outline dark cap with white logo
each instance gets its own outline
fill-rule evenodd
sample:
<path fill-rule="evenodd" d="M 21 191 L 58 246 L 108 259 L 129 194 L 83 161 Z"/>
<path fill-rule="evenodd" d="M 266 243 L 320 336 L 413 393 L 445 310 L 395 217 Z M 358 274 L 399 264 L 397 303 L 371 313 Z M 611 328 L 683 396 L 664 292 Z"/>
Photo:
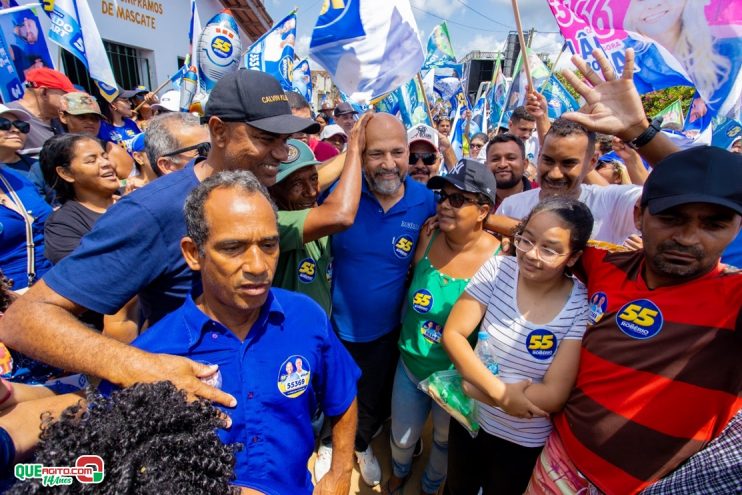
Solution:
<path fill-rule="evenodd" d="M 462 159 L 457 164 L 447 175 L 431 177 L 426 186 L 430 189 L 438 190 L 443 188 L 446 183 L 450 184 L 459 189 L 466 192 L 482 194 L 491 201 L 492 205 L 496 204 L 496 184 L 494 176 L 490 170 L 482 163 L 475 160 L 467 159 Z"/>
<path fill-rule="evenodd" d="M 314 134 L 319 132 L 321 126 L 312 120 L 292 115 L 288 100 L 279 82 L 268 74 L 252 70 L 240 69 L 226 75 L 219 80 L 211 92 L 205 109 L 203 121 L 207 122 L 210 117 L 215 116 L 226 122 L 245 122 L 251 126 L 267 132 L 278 134 L 291 134 L 299 132 Z"/>

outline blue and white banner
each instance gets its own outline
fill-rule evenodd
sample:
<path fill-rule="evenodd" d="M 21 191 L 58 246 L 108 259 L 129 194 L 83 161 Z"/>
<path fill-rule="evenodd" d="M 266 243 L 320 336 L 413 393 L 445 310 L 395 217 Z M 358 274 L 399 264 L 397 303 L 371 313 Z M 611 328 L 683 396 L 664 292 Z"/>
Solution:
<path fill-rule="evenodd" d="M 549 119 L 556 119 L 564 113 L 579 110 L 580 106 L 578 102 L 568 91 L 555 75 L 552 75 L 543 86 L 540 91 L 547 101 L 548 115 Z"/>
<path fill-rule="evenodd" d="M 296 35 L 296 10 L 292 12 L 276 24 L 265 34 L 249 47 L 245 53 L 243 65 L 247 69 L 260 71 L 270 74 L 280 82 L 284 90 L 291 91 L 293 87 L 292 72 L 293 74 L 294 47 Z"/>
<path fill-rule="evenodd" d="M 33 68 L 45 67 L 54 68 L 48 49 L 44 33 L 37 14 L 38 5 L 17 6 L 13 7 L 11 2 L 11 7 L 0 10 L 0 93 L 5 103 L 22 97 L 24 91 L 22 83 L 25 79 L 25 72 Z"/>
<path fill-rule="evenodd" d="M 388 113 L 397 116 L 400 112 L 399 95 L 398 90 L 390 93 L 384 98 L 378 102 L 374 106 L 376 111 L 381 112 Z"/>
<path fill-rule="evenodd" d="M 396 90 L 397 98 L 399 106 L 399 112 L 403 123 L 408 130 L 417 125 L 423 124 L 432 126 L 425 104 L 424 95 L 424 90 L 420 85 L 416 76 L 406 84 Z"/>
<path fill-rule="evenodd" d="M 312 87 L 311 72 L 308 60 L 304 59 L 294 65 L 292 79 L 292 85 L 293 91 L 297 92 L 303 96 L 307 102 L 312 102 Z"/>
<path fill-rule="evenodd" d="M 422 69 L 423 71 L 434 68 L 445 68 L 452 69 L 456 72 L 458 76 L 462 76 L 462 72 L 463 64 L 457 63 L 456 59 L 448 31 L 446 22 L 444 21 L 433 29 L 427 43 L 427 54 Z"/>
<path fill-rule="evenodd" d="M 420 70 L 424 60 L 423 49 L 419 39 L 417 26 L 408 0 L 388 0 L 381 2 L 373 0 L 348 0 L 344 1 L 326 1 L 312 33 L 310 45 L 310 56 L 328 72 L 336 86 L 354 100 L 367 102 L 395 90 L 408 81 Z"/>
<path fill-rule="evenodd" d="M 479 128 L 480 132 L 487 132 L 487 123 L 485 119 L 485 112 L 486 92 L 484 92 L 476 102 L 472 110 L 472 117 L 471 121 Z"/>
<path fill-rule="evenodd" d="M 49 39 L 74 55 L 87 69 L 91 78 L 95 82 L 104 98 L 109 101 L 113 101 L 119 93 L 117 84 L 113 75 L 112 69 L 96 24 L 86 0 L 54 0 L 52 11 L 46 11 L 52 23 L 49 32 Z"/>
<path fill-rule="evenodd" d="M 489 112 L 488 121 L 489 127 L 497 129 L 504 122 L 503 117 L 506 108 L 507 98 L 509 91 L 509 84 L 501 69 L 501 61 L 499 58 L 493 79 L 493 83 L 488 93 L 489 103 Z"/>
<path fill-rule="evenodd" d="M 742 138 L 742 123 L 736 120 L 723 117 L 718 117 L 714 119 L 713 126 L 712 145 L 720 147 L 724 149 L 729 150 L 732 144 L 738 139 Z"/>
<path fill-rule="evenodd" d="M 356 101 L 341 91 L 339 91 L 340 97 L 343 102 L 349 103 L 354 110 L 359 114 L 363 114 L 370 108 L 368 104 L 364 103 L 360 103 Z"/>

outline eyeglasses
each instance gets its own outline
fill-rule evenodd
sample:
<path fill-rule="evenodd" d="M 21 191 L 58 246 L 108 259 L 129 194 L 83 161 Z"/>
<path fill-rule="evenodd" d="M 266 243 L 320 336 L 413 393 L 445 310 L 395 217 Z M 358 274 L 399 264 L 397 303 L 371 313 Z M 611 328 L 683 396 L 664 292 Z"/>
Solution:
<path fill-rule="evenodd" d="M 485 145 L 483 144 L 475 143 L 471 143 L 470 146 L 470 148 L 476 148 L 480 149 Z"/>
<path fill-rule="evenodd" d="M 462 207 L 465 203 L 478 204 L 482 204 L 478 201 L 470 198 L 466 196 L 462 193 L 458 193 L 449 194 L 441 190 L 438 194 L 438 198 L 437 200 L 438 204 L 442 204 L 444 201 L 448 200 L 450 206 L 457 209 Z"/>
<path fill-rule="evenodd" d="M 197 143 L 198 144 L 176 150 L 162 155 L 162 157 L 170 157 L 191 151 L 197 150 L 197 156 L 202 156 L 204 157 L 208 155 L 211 146 L 210 142 Z"/>
<path fill-rule="evenodd" d="M 422 160 L 424 165 L 428 165 L 429 166 L 434 164 L 437 158 L 436 153 L 410 153 L 409 162 L 410 165 L 414 165 L 419 161 L 417 160 Z"/>
<path fill-rule="evenodd" d="M 549 248 L 538 246 L 537 251 L 537 256 L 543 263 L 550 263 L 555 261 L 561 257 L 567 256 L 571 253 L 559 253 Z M 526 253 L 536 248 L 536 245 L 531 241 L 522 237 L 521 235 L 514 235 L 514 244 L 517 250 Z"/>
<path fill-rule="evenodd" d="M 0 118 L 0 131 L 9 131 L 11 128 L 11 126 L 16 128 L 20 132 L 24 134 L 29 133 L 30 129 L 30 124 L 27 122 L 19 120 L 11 121 L 4 118 Z"/>

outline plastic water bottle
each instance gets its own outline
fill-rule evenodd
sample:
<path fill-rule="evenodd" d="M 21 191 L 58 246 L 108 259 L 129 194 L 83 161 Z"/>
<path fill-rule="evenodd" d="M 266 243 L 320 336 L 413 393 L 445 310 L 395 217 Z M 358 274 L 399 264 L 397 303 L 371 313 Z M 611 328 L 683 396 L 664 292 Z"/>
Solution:
<path fill-rule="evenodd" d="M 475 348 L 475 353 L 480 360 L 494 376 L 499 374 L 499 366 L 496 349 L 493 340 L 486 331 L 480 331 L 478 334 L 478 341 Z"/>

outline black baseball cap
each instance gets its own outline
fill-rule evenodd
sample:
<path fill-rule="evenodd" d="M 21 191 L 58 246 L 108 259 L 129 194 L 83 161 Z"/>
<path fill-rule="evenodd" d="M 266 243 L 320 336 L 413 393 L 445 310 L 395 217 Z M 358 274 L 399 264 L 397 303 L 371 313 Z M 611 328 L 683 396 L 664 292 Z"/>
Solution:
<path fill-rule="evenodd" d="M 259 71 L 240 69 L 226 75 L 220 79 L 212 90 L 206 105 L 203 121 L 207 122 L 210 117 L 215 116 L 226 122 L 244 122 L 257 129 L 276 134 L 291 134 L 299 132 L 314 134 L 319 133 L 320 125 L 312 120 L 292 115 L 288 100 L 280 84 L 274 77 Z"/>
<path fill-rule="evenodd" d="M 648 207 L 650 214 L 654 215 L 676 206 L 691 203 L 707 203 L 728 207 L 742 216 L 742 156 L 714 146 L 698 146 L 674 153 L 665 158 L 657 164 L 645 183 L 641 200 L 641 207 Z"/>
<path fill-rule="evenodd" d="M 482 194 L 492 202 L 492 205 L 496 204 L 496 185 L 494 174 L 482 163 L 475 160 L 467 159 L 461 159 L 453 169 L 446 176 L 436 176 L 429 179 L 426 186 L 430 189 L 437 190 L 442 189 L 444 185 L 448 183 L 461 190 L 466 192 Z"/>
<path fill-rule="evenodd" d="M 349 114 L 358 114 L 357 110 L 354 110 L 351 104 L 347 102 L 342 102 L 336 106 L 333 113 L 335 117 L 342 115 Z"/>

